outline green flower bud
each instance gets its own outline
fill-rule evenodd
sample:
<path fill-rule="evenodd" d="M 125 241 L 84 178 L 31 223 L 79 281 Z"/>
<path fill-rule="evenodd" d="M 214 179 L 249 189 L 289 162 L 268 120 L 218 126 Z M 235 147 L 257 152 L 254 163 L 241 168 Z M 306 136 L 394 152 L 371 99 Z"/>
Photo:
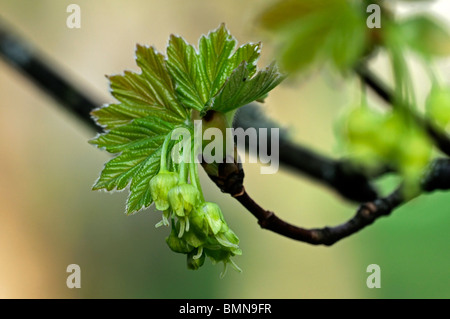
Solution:
<path fill-rule="evenodd" d="M 174 226 L 172 226 L 172 230 L 170 234 L 166 239 L 166 242 L 171 250 L 178 253 L 182 253 L 186 254 L 189 253 L 195 249 L 195 248 L 187 243 L 184 239 L 180 239 L 178 236 L 177 231 Z"/>
<path fill-rule="evenodd" d="M 420 182 L 423 176 L 423 172 L 430 160 L 432 149 L 432 144 L 428 137 L 421 130 L 413 130 L 400 141 L 397 160 L 397 166 L 404 179 L 403 194 L 406 198 L 415 197 L 420 191 Z"/>
<path fill-rule="evenodd" d="M 378 133 L 373 138 L 373 147 L 376 152 L 378 156 L 385 160 L 392 160 L 396 158 L 397 154 L 397 150 L 400 140 L 405 132 L 408 128 L 405 123 L 404 116 L 397 112 L 393 112 L 388 114 L 384 116 L 384 120 L 380 125 Z"/>
<path fill-rule="evenodd" d="M 205 255 L 211 258 L 213 263 L 222 262 L 226 265 L 231 263 L 235 269 L 239 269 L 230 258 L 236 255 L 241 255 L 242 253 L 238 246 L 239 240 L 235 234 L 228 226 L 224 220 L 222 212 L 220 208 L 217 204 L 210 202 L 204 202 L 199 206 L 192 210 L 189 216 L 183 217 L 179 217 L 179 223 L 182 227 L 181 219 L 189 219 L 191 225 L 190 229 L 182 234 L 182 239 L 192 247 L 198 248 L 195 255 L 193 250 L 188 257 L 188 267 L 191 269 L 197 269 L 203 262 Z M 201 261 L 196 260 L 201 258 Z"/>
<path fill-rule="evenodd" d="M 226 249 L 212 249 L 204 247 L 204 253 L 210 258 L 213 264 L 226 261 L 232 256 L 233 256 L 233 253 Z"/>
<path fill-rule="evenodd" d="M 213 235 L 217 234 L 222 229 L 229 229 L 225 222 L 223 222 L 223 218 L 219 206 L 213 203 L 203 203 L 202 205 L 192 210 L 190 214 L 187 218 L 189 219 L 190 227 L 188 231 L 184 232 L 183 237 L 191 246 L 198 247 L 206 244 L 210 245 L 214 245 L 220 248 L 220 245 Z"/>
<path fill-rule="evenodd" d="M 227 223 L 225 221 L 224 223 L 223 221 L 222 226 L 220 230 L 221 233 L 224 233 L 228 231 L 229 229 L 229 227 Z"/>
<path fill-rule="evenodd" d="M 199 269 L 204 263 L 205 259 L 205 253 L 204 255 L 203 250 L 201 247 L 196 251 L 190 252 L 187 256 L 187 265 L 188 269 L 195 270 Z"/>
<path fill-rule="evenodd" d="M 211 202 L 205 202 L 197 209 L 202 212 L 209 228 L 214 235 L 218 234 L 221 229 L 222 229 L 222 225 L 225 223 L 223 217 L 220 207 L 216 204 Z"/>
<path fill-rule="evenodd" d="M 384 115 L 366 106 L 362 106 L 351 110 L 347 115 L 343 132 L 348 149 L 355 162 L 362 163 L 366 169 L 376 169 L 379 164 L 380 156 L 378 139 L 379 141 L 380 128 L 385 120 Z"/>
<path fill-rule="evenodd" d="M 205 214 L 202 210 L 197 207 L 191 212 L 189 217 L 191 226 L 196 232 L 201 233 L 206 235 L 208 232 L 208 226 L 207 222 L 205 218 Z"/>
<path fill-rule="evenodd" d="M 345 129 L 345 133 L 348 140 L 352 143 L 364 143 L 362 144 L 370 143 L 371 139 L 376 135 L 384 119 L 382 114 L 373 110 L 367 106 L 354 108 L 347 116 L 347 119 Z"/>
<path fill-rule="evenodd" d="M 184 234 L 183 237 L 189 244 L 195 247 L 203 246 L 204 245 L 209 244 L 216 245 L 218 249 L 220 246 L 214 237 L 210 237 L 212 233 L 208 222 L 205 214 L 203 210 L 196 207 L 191 213 L 189 217 L 190 222 L 191 226 L 189 231 Z"/>
<path fill-rule="evenodd" d="M 375 112 L 366 108 L 362 108 L 359 112 L 353 112 L 351 119 L 353 124 L 348 137 L 349 149 L 354 159 L 360 161 L 368 169 L 376 169 L 383 163 L 397 167 L 401 170 L 405 167 L 421 166 L 429 160 L 429 149 L 430 143 L 426 141 L 420 132 L 420 129 L 406 119 L 404 114 L 397 112 L 392 112 L 385 114 Z M 360 120 L 360 124 L 356 125 L 356 120 Z M 405 164 L 409 161 L 412 165 Z"/>
<path fill-rule="evenodd" d="M 450 123 L 450 87 L 433 87 L 430 93 L 427 98 L 426 103 L 426 112 L 429 117 L 437 124 L 442 128 L 446 128 Z"/>
<path fill-rule="evenodd" d="M 417 130 L 413 130 L 400 141 L 399 146 L 399 153 L 397 154 L 399 162 L 399 166 L 407 170 L 420 171 L 423 170 L 430 160 L 432 148 L 432 144 L 428 137 L 422 132 Z"/>
<path fill-rule="evenodd" d="M 206 255 L 210 258 L 213 264 L 220 263 L 218 262 L 223 262 L 224 264 L 224 269 L 220 276 L 222 278 L 225 276 L 228 264 L 232 264 L 231 265 L 236 271 L 241 272 L 243 272 L 242 271 L 231 258 L 235 255 L 233 252 L 223 249 L 206 249 L 205 247 L 204 251 Z"/>
<path fill-rule="evenodd" d="M 238 248 L 239 239 L 238 238 L 230 229 L 228 232 L 224 233 L 220 233 L 216 235 L 215 236 L 216 239 L 222 246 L 230 248 Z"/>
<path fill-rule="evenodd" d="M 229 228 L 226 232 L 222 233 L 224 237 L 227 241 L 235 246 L 238 246 L 239 242 L 239 239 L 235 233 L 230 229 Z"/>
<path fill-rule="evenodd" d="M 190 245 L 196 248 L 203 246 L 206 242 L 206 235 L 202 232 L 195 229 L 191 227 L 189 231 L 184 232 L 183 236 L 182 238 Z"/>
<path fill-rule="evenodd" d="M 189 215 L 191 211 L 192 211 L 199 201 L 199 192 L 197 188 L 190 184 L 183 183 L 171 189 L 168 193 L 168 197 L 170 205 L 176 215 L 181 217 Z"/>
<path fill-rule="evenodd" d="M 160 171 L 157 175 L 152 178 L 150 182 L 150 190 L 153 201 L 154 200 L 156 208 L 163 211 L 169 209 L 170 205 L 169 206 L 168 195 L 169 191 L 178 184 L 178 176 L 176 173 L 167 171 Z"/>

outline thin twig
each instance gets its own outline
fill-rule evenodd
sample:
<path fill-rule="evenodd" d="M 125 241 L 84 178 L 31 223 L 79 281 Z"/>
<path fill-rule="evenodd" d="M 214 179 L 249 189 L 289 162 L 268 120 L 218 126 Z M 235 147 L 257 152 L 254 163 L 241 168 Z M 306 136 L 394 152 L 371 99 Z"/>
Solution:
<path fill-rule="evenodd" d="M 361 230 L 372 223 L 381 216 L 387 216 L 399 205 L 404 202 L 399 189 L 387 197 L 363 204 L 359 208 L 353 218 L 343 224 L 333 227 L 327 227 L 320 229 L 307 229 L 295 226 L 284 221 L 277 216 L 273 212 L 265 210 L 261 207 L 245 192 L 240 196 L 234 197 L 257 218 L 259 224 L 263 229 L 267 229 L 286 237 L 303 242 L 315 245 L 332 245 L 338 241 L 351 235 Z"/>

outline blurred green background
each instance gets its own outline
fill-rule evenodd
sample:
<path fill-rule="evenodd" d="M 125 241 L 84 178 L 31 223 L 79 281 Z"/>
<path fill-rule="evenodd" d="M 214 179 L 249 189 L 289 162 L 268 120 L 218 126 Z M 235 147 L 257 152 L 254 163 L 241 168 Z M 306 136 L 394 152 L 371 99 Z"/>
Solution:
<path fill-rule="evenodd" d="M 330 247 L 316 247 L 294 241 L 259 228 L 255 219 L 230 197 L 222 194 L 202 172 L 205 197 L 220 204 L 230 227 L 240 236 L 243 255 L 234 259 L 244 272 L 229 271 L 224 279 L 219 279 L 222 265 L 212 266 L 209 259 L 199 271 L 186 269 L 185 256 L 171 252 L 164 242 L 169 229 L 153 227 L 161 216 L 151 208 L 127 218 L 124 213 L 126 192 L 110 194 L 90 190 L 109 155 L 86 143 L 95 134 L 0 59 L 0 298 L 450 298 L 450 231 L 450 194 L 440 193 L 420 197 L 359 233 Z M 112 102 L 105 75 L 119 73 L 126 69 L 137 70 L 133 57 L 136 43 L 152 45 L 164 52 L 169 34 L 174 33 L 184 36 L 188 42 L 195 43 L 200 35 L 224 22 L 240 43 L 265 40 L 253 26 L 254 17 L 271 1 L 241 0 L 213 1 L 208 0 L 118 1 L 0 0 L 0 15 L 24 38 L 44 53 L 44 57 L 90 95 L 105 103 Z M 271 93 L 264 106 L 268 114 L 287 126 L 295 139 L 331 156 L 337 146 L 332 132 L 336 117 L 354 99 L 355 87 L 329 75 L 319 74 L 300 81 L 286 82 Z M 276 211 L 279 216 L 293 223 L 307 227 L 319 227 L 341 223 L 354 215 L 355 206 L 345 202 L 332 192 L 284 168 L 275 175 L 260 175 L 258 164 L 245 164 L 246 188 L 263 207 Z M 71 2 L 81 6 L 81 29 L 68 29 L 66 8 Z M 66 267 L 73 263 L 81 266 L 81 289 L 68 289 Z M 381 289 L 368 289 L 366 267 L 377 263 L 381 268 Z M 449 1 L 439 1 L 431 7 L 443 17 L 450 21 Z M 269 42 L 264 42 L 260 67 L 272 59 L 273 48 Z M 418 82 L 419 99 L 429 87 Z M 441 69 L 448 74 L 448 63 L 442 61 Z"/>

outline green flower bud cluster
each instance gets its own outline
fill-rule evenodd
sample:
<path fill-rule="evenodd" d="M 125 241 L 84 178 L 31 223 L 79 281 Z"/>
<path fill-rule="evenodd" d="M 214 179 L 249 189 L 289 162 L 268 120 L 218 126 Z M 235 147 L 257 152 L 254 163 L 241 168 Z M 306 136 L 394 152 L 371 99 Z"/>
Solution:
<path fill-rule="evenodd" d="M 398 111 L 381 113 L 365 105 L 353 109 L 347 114 L 343 132 L 344 137 L 347 149 L 350 153 L 352 159 L 370 172 L 375 171 L 383 166 L 387 166 L 392 168 L 401 174 L 405 181 L 405 189 L 407 193 L 414 193 L 417 188 L 424 169 L 428 163 L 431 156 L 432 144 L 425 132 L 410 119 Z"/>
<path fill-rule="evenodd" d="M 231 258 L 242 253 L 238 245 L 239 239 L 226 223 L 221 210 L 217 204 L 205 201 L 198 180 L 197 164 L 192 161 L 192 163 L 180 163 L 178 173 L 169 171 L 163 162 L 159 173 L 150 180 L 150 192 L 157 209 L 163 212 L 161 221 L 156 226 L 171 226 L 171 233 L 165 240 L 172 251 L 179 253 L 187 254 L 187 265 L 189 269 L 198 269 L 203 265 L 206 257 L 210 258 L 213 263 L 223 262 L 225 266 L 223 276 L 229 263 L 235 269 L 240 271 L 239 267 L 235 264 Z M 191 184 L 186 180 L 190 174 Z M 189 166 L 189 175 L 185 170 Z"/>
<path fill-rule="evenodd" d="M 189 216 L 189 229 L 186 229 L 186 225 L 183 225 L 183 219 L 178 219 L 178 222 L 172 224 L 171 234 L 167 237 L 166 241 L 170 248 L 175 252 L 187 254 L 187 265 L 189 269 L 197 269 L 203 265 L 206 255 L 210 258 L 213 263 L 223 262 L 226 266 L 229 262 L 238 272 L 240 270 L 231 258 L 242 253 L 238 245 L 240 240 L 228 226 L 224 219 L 220 208 L 217 204 L 210 202 L 203 202 L 192 210 Z M 185 227 L 184 231 L 181 229 Z"/>

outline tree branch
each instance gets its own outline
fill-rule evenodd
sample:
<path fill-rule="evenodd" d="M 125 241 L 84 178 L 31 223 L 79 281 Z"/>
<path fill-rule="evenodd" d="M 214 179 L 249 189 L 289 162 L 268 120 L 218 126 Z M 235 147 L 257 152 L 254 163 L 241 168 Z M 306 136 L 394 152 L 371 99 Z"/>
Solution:
<path fill-rule="evenodd" d="M 340 225 L 333 227 L 327 227 L 320 229 L 307 229 L 295 226 L 284 221 L 275 215 L 275 213 L 263 209 L 245 192 L 240 196 L 234 197 L 258 219 L 258 223 L 263 229 L 267 229 L 289 238 L 314 245 L 325 245 L 330 246 L 338 241 L 355 233 L 371 224 L 379 217 L 389 215 L 391 211 L 403 202 L 400 190 L 397 190 L 387 197 L 370 202 L 361 205 L 352 219 Z"/>
<path fill-rule="evenodd" d="M 91 119 L 90 112 L 101 104 L 96 102 L 90 98 L 69 81 L 65 79 L 46 63 L 39 54 L 35 53 L 25 42 L 10 32 L 4 25 L 0 18 L 0 54 L 10 65 L 14 67 L 23 74 L 42 90 L 75 115 L 91 128 L 97 131 L 102 129 Z"/>
<path fill-rule="evenodd" d="M 242 186 L 242 192 L 233 196 L 253 215 L 257 218 L 259 225 L 263 228 L 292 239 L 315 245 L 324 245 L 329 246 L 361 230 L 375 221 L 380 217 L 389 215 L 395 209 L 413 198 L 405 199 L 402 194 L 402 189 L 399 188 L 386 197 L 362 204 L 358 209 L 355 215 L 348 221 L 338 226 L 321 228 L 307 229 L 295 226 L 284 221 L 277 216 L 271 211 L 265 210 L 251 198 Z M 437 190 L 446 190 L 450 189 L 450 159 L 437 159 L 431 163 L 421 185 L 423 192 L 431 192 Z"/>
<path fill-rule="evenodd" d="M 360 64 L 355 70 L 358 76 L 383 100 L 390 105 L 394 105 L 394 95 L 391 89 L 385 84 L 374 74 L 366 67 Z M 416 113 L 412 113 L 412 115 L 417 124 L 422 127 L 434 141 L 437 147 L 446 155 L 450 156 L 450 137 L 444 132 L 427 119 L 423 117 Z"/>

